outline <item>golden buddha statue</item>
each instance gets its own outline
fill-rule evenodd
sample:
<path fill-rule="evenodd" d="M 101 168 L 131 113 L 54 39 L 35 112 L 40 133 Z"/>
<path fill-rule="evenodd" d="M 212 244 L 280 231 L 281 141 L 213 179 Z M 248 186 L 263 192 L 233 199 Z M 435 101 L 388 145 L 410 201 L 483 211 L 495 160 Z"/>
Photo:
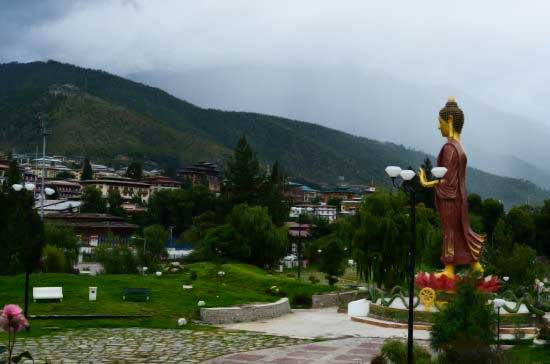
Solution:
<path fill-rule="evenodd" d="M 441 180 L 428 181 L 424 170 L 420 168 L 419 175 L 421 185 L 426 188 L 435 188 L 435 203 L 441 222 L 443 237 L 443 243 L 441 259 L 446 268 L 441 273 L 452 279 L 455 274 L 455 266 L 469 264 L 473 270 L 483 272 L 483 268 L 479 262 L 480 255 L 485 241 L 485 236 L 477 234 L 470 227 L 466 186 L 466 175 L 467 157 L 460 141 L 460 137 L 464 122 L 464 115 L 453 97 L 449 97 L 445 107 L 439 111 L 439 129 L 443 137 L 447 138 L 447 142 L 442 148 L 437 159 L 437 166 L 447 168 L 447 172 Z"/>

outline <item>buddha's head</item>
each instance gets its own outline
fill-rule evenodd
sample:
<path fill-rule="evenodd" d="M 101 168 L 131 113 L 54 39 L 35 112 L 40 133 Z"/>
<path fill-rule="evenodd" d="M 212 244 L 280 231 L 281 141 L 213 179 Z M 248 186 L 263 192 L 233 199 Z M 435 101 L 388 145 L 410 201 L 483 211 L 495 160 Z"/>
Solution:
<path fill-rule="evenodd" d="M 454 97 L 449 97 L 447 102 L 445 106 L 440 110 L 439 115 L 439 129 L 441 132 L 442 136 L 449 138 L 461 133 L 464 123 L 464 115 L 462 110 L 458 106 L 456 102 Z"/>

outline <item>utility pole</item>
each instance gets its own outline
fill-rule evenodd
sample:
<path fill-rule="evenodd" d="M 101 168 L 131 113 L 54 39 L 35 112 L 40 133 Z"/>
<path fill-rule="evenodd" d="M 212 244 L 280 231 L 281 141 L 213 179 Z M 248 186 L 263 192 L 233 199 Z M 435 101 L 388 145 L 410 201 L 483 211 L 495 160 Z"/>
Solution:
<path fill-rule="evenodd" d="M 45 183 L 46 165 L 45 167 L 46 159 L 46 137 L 51 134 L 51 129 L 46 128 L 43 120 L 41 118 L 40 123 L 40 130 L 42 138 L 43 145 L 42 146 L 42 174 L 41 183 L 40 210 L 40 214 L 42 221 L 44 218 L 44 213 L 45 191 Z"/>

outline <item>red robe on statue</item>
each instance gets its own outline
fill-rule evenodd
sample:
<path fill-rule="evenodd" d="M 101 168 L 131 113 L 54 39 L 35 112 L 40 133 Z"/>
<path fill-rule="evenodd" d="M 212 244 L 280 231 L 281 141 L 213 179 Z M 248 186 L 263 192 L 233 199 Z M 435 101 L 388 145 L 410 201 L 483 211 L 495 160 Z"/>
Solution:
<path fill-rule="evenodd" d="M 443 243 L 441 259 L 443 264 L 465 265 L 478 261 L 486 236 L 479 235 L 472 231 L 469 220 L 468 211 L 468 204 L 466 186 L 466 173 L 467 157 L 459 141 L 451 140 L 443 146 L 437 160 L 437 166 L 446 167 L 447 171 L 442 182 L 435 187 L 436 192 L 435 203 L 440 217 L 443 233 Z"/>

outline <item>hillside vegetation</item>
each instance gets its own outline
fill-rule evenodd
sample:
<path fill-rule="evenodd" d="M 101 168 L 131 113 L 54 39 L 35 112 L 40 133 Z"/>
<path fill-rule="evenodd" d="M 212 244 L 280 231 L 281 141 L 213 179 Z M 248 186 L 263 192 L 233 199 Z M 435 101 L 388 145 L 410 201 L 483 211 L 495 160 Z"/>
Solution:
<path fill-rule="evenodd" d="M 100 71 L 50 61 L 21 64 L 16 63 L 0 64 L 0 151 L 15 148 L 20 151 L 33 151 L 38 143 L 37 114 L 41 114 L 53 130 L 49 152 L 92 156 L 105 161 L 120 154 L 149 159 L 174 167 L 202 160 L 210 160 L 223 164 L 239 137 L 245 135 L 263 163 L 269 164 L 278 159 L 289 174 L 320 185 L 335 184 L 342 175 L 348 183 L 387 184 L 384 168 L 388 165 L 418 166 L 425 157 L 423 153 L 398 145 L 355 136 L 318 125 L 261 114 L 203 109 L 172 96 L 161 90 Z M 485 197 L 496 197 L 508 205 L 524 203 L 528 200 L 538 202 L 550 197 L 550 193 L 527 181 L 496 176 L 473 169 L 469 169 L 469 190 Z"/>

